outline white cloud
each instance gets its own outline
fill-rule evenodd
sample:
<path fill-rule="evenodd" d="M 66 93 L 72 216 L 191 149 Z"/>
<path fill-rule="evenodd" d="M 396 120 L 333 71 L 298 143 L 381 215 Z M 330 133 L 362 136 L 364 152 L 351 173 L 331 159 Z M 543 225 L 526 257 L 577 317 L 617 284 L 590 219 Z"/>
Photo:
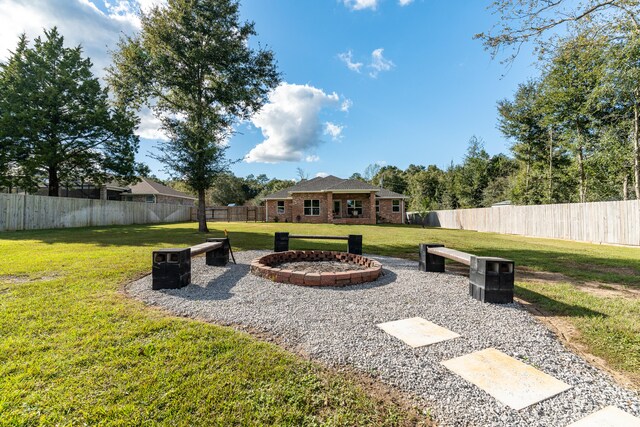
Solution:
<path fill-rule="evenodd" d="M 398 2 L 400 6 L 406 6 L 412 3 L 414 1 L 412 0 L 399 0 L 399 2 Z"/>
<path fill-rule="evenodd" d="M 329 173 L 323 172 L 320 172 L 316 173 L 315 177 L 319 177 L 324 178 L 330 175 Z"/>
<path fill-rule="evenodd" d="M 370 69 L 369 76 L 372 78 L 376 78 L 382 72 L 391 70 L 396 65 L 391 61 L 383 56 L 384 48 L 379 48 L 372 51 L 370 61 L 366 66 L 366 68 Z M 344 62 L 349 69 L 355 72 L 360 73 L 364 64 L 361 62 L 354 62 L 352 50 L 338 54 L 338 58 L 343 62 Z M 351 101 L 349 100 L 345 100 L 344 111 L 348 111 Z"/>
<path fill-rule="evenodd" d="M 320 159 L 320 157 L 316 155 L 309 155 L 305 157 L 305 161 L 310 163 L 314 162 L 318 162 Z"/>
<path fill-rule="evenodd" d="M 358 10 L 371 9 L 376 10 L 379 0 L 343 0 L 345 5 L 352 10 Z"/>
<path fill-rule="evenodd" d="M 338 58 L 345 63 L 348 68 L 353 71 L 359 73 L 361 68 L 364 64 L 360 62 L 353 62 L 353 57 L 352 52 L 350 49 L 349 51 L 342 53 L 338 54 Z"/>
<path fill-rule="evenodd" d="M 145 107 L 140 113 L 140 118 L 141 122 L 136 132 L 137 135 L 144 139 L 162 140 L 166 141 L 168 139 L 165 133 L 160 130 L 161 122 L 158 118 L 156 118 L 150 110 Z"/>
<path fill-rule="evenodd" d="M 334 141 L 339 139 L 344 128 L 344 126 L 337 125 L 333 123 L 329 122 L 325 122 L 325 126 L 324 131 L 325 134 L 331 136 L 331 137 Z"/>
<path fill-rule="evenodd" d="M 372 78 L 376 78 L 380 72 L 388 71 L 392 69 L 395 65 L 391 60 L 384 58 L 383 54 L 384 48 L 378 48 L 373 51 L 371 55 L 372 59 L 369 67 L 373 70 L 369 74 Z"/>
<path fill-rule="evenodd" d="M 349 99 L 344 99 L 344 100 L 341 105 L 340 110 L 343 112 L 348 112 L 353 105 L 353 102 Z"/>
<path fill-rule="evenodd" d="M 340 97 L 335 93 L 327 94 L 323 90 L 307 85 L 282 83 L 271 94 L 268 102 L 257 115 L 251 119 L 252 123 L 261 130 L 265 140 L 253 148 L 245 157 L 245 161 L 250 162 L 278 163 L 288 161 L 300 161 L 305 159 L 305 154 L 322 143 L 323 126 L 319 117 L 322 110 L 326 108 L 332 108 L 338 110 L 340 106 Z"/>

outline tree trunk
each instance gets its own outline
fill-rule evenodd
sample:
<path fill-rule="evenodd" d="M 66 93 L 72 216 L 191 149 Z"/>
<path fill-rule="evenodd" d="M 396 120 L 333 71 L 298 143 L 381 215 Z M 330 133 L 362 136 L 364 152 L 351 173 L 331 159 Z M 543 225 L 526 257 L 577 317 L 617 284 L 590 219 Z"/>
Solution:
<path fill-rule="evenodd" d="M 586 201 L 586 175 L 584 167 L 584 143 L 581 130 L 578 127 L 577 131 L 578 147 L 578 166 L 580 183 L 579 184 L 579 194 L 580 202 L 583 203 Z"/>
<path fill-rule="evenodd" d="M 640 200 L 640 134 L 640 112 L 638 108 L 638 104 L 637 101 L 634 105 L 634 173 L 634 187 L 637 200 Z M 636 92 L 636 99 L 640 98 L 640 93 Z"/>
<path fill-rule="evenodd" d="M 59 197 L 59 187 L 60 185 L 58 177 L 57 168 L 56 166 L 49 166 L 49 175 L 48 196 Z"/>
<path fill-rule="evenodd" d="M 549 130 L 549 161 L 548 182 L 548 203 L 553 203 L 553 130 L 551 127 Z"/>
<path fill-rule="evenodd" d="M 201 188 L 198 192 L 198 214 L 199 228 L 199 232 L 203 232 L 208 233 L 209 231 L 207 225 L 205 205 L 205 190 Z"/>
<path fill-rule="evenodd" d="M 578 161 L 580 180 L 580 186 L 579 190 L 580 194 L 580 202 L 583 203 L 586 201 L 586 176 L 584 168 L 584 156 L 583 147 L 580 145 L 578 155 Z"/>

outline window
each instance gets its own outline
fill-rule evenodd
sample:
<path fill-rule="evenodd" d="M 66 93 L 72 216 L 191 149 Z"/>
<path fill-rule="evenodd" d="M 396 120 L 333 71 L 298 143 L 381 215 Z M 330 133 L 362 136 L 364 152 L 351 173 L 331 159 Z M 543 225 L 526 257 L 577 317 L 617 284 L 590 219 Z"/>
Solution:
<path fill-rule="evenodd" d="M 393 200 L 392 203 L 392 212 L 400 212 L 400 200 Z"/>
<path fill-rule="evenodd" d="M 155 203 L 155 196 L 153 195 L 147 195 L 145 199 L 145 202 L 148 203 Z"/>
<path fill-rule="evenodd" d="M 362 201 L 360 200 L 347 200 L 347 214 L 350 216 L 359 216 L 363 214 Z"/>
<path fill-rule="evenodd" d="M 285 212 L 285 201 L 277 201 L 277 214 L 284 214 Z"/>
<path fill-rule="evenodd" d="M 304 215 L 307 216 L 319 216 L 320 214 L 320 200 L 304 200 Z"/>
<path fill-rule="evenodd" d="M 376 199 L 375 204 L 375 212 L 378 213 L 380 212 L 380 203 L 379 199 Z"/>

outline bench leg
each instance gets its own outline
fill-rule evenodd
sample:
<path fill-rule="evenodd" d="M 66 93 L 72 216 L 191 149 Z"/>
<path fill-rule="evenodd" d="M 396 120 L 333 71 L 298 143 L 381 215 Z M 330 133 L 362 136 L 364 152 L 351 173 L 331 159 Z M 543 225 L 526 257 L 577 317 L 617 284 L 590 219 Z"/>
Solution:
<path fill-rule="evenodd" d="M 470 264 L 470 279 L 469 288 L 470 296 L 482 302 L 495 303 L 512 303 L 514 292 L 514 280 L 515 264 L 513 261 L 497 258 L 472 256 Z"/>
<path fill-rule="evenodd" d="M 190 248 L 184 249 L 162 249 L 153 252 L 152 259 L 152 290 L 167 289 L 177 289 L 191 284 L 191 257 Z"/>
<path fill-rule="evenodd" d="M 439 256 L 428 253 L 428 248 L 433 247 L 444 247 L 444 244 L 423 244 L 425 243 L 419 245 L 419 270 L 426 272 L 445 272 L 445 261 L 444 257 Z"/>
<path fill-rule="evenodd" d="M 230 243 L 228 238 L 208 238 L 206 242 L 221 242 L 224 244 L 219 248 L 215 249 L 206 253 L 206 265 L 213 266 L 225 266 L 229 261 L 230 249 Z"/>
<path fill-rule="evenodd" d="M 289 249 L 289 233 L 287 232 L 277 232 L 275 233 L 274 244 L 274 252 L 279 252 L 288 251 Z"/>
<path fill-rule="evenodd" d="M 362 235 L 348 235 L 348 250 L 347 248 L 348 253 L 359 255 L 362 255 Z"/>

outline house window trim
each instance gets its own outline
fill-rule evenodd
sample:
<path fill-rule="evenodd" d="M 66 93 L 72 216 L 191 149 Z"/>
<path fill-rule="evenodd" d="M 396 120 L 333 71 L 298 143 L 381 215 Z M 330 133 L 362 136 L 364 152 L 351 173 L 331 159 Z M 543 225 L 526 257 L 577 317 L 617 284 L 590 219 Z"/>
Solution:
<path fill-rule="evenodd" d="M 283 200 L 281 201 L 277 201 L 276 204 L 276 213 L 279 215 L 284 215 L 286 211 L 285 201 Z"/>
<path fill-rule="evenodd" d="M 396 213 L 400 213 L 401 211 L 401 200 L 399 199 L 396 199 L 392 200 L 392 212 Z M 397 201 L 397 206 L 396 204 Z"/>
<path fill-rule="evenodd" d="M 320 199 L 305 199 L 303 202 L 303 212 L 304 216 L 320 216 Z M 317 206 L 314 206 L 314 202 L 317 202 Z M 307 206 L 307 202 L 309 202 L 309 206 Z M 318 211 L 315 214 L 314 211 Z"/>
<path fill-rule="evenodd" d="M 351 199 L 347 199 L 347 216 L 359 216 L 357 217 L 363 216 L 364 212 L 364 210 L 362 200 Z M 354 210 L 359 211 L 356 215 L 353 214 Z M 353 204 L 353 206 L 349 205 Z M 359 204 L 359 208 L 358 206 L 357 204 Z"/>

